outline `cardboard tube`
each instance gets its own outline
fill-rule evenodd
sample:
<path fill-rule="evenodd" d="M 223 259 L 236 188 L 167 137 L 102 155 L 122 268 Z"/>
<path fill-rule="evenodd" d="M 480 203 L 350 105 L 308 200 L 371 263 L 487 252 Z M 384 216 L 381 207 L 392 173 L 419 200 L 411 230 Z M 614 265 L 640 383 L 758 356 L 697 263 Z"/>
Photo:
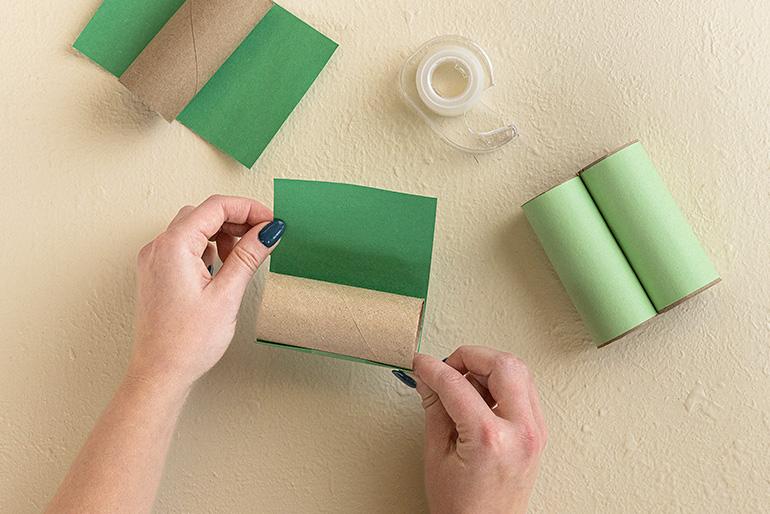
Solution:
<path fill-rule="evenodd" d="M 654 308 L 584 185 L 578 176 L 537 196 L 522 206 L 526 217 L 533 228 L 555 270 L 597 345 L 601 346 L 625 334 L 657 314 Z"/>
<path fill-rule="evenodd" d="M 580 177 L 658 312 L 664 311 L 682 300 L 718 282 L 719 276 L 672 196 L 656 170 L 649 156 L 640 142 L 636 141 L 599 160 L 580 172 Z"/>
<path fill-rule="evenodd" d="M 299 347 L 353 357 L 406 369 L 411 369 L 413 356 L 417 350 L 421 317 L 424 303 L 423 299 L 269 272 L 257 316 L 257 338 L 262 341 Z"/>
<path fill-rule="evenodd" d="M 159 113 L 169 121 L 174 119 L 216 72 L 273 5 L 270 0 L 187 0 L 175 13 L 121 76 L 120 81 L 149 107 Z"/>

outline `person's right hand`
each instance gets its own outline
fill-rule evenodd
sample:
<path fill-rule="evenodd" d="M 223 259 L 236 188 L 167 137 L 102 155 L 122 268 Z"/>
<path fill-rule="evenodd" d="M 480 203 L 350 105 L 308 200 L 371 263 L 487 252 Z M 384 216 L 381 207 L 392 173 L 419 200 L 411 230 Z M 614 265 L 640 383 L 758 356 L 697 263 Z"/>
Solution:
<path fill-rule="evenodd" d="M 538 395 L 530 373 L 524 363 L 510 354 L 479 346 L 462 346 L 443 362 L 428 355 L 418 354 L 414 360 L 414 370 L 426 417 L 425 463 L 426 493 L 430 511 L 435 514 L 526 513 L 529 498 L 538 472 L 539 460 L 547 439 L 547 430 L 540 407 Z"/>

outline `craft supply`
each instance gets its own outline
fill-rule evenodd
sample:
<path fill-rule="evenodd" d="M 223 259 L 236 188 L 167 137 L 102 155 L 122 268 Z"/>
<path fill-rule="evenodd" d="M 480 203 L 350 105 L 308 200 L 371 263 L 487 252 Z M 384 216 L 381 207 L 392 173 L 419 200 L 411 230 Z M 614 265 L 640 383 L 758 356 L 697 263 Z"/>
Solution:
<path fill-rule="evenodd" d="M 252 166 L 323 68 L 337 47 L 335 43 L 279 6 L 264 0 L 156 0 L 106 0 L 72 46 L 115 75 L 151 108 L 170 120 L 175 118 L 202 137 L 248 167 Z"/>
<path fill-rule="evenodd" d="M 524 205 L 525 214 L 568 293 L 594 339 L 599 342 L 607 342 L 620 336 L 656 314 L 654 308 L 580 178 L 575 177 L 538 196 Z"/>
<path fill-rule="evenodd" d="M 483 93 L 494 85 L 492 63 L 484 50 L 471 40 L 460 36 L 440 36 L 425 43 L 405 61 L 400 73 L 400 91 L 407 104 L 443 139 L 454 148 L 473 153 L 480 153 L 492 151 L 508 143 L 518 135 L 514 123 L 503 121 L 502 116 L 483 101 Z"/>
<path fill-rule="evenodd" d="M 575 177 L 535 197 L 522 206 L 525 214 L 572 300 L 597 344 L 602 346 L 620 337 L 662 311 L 717 282 L 719 277 L 654 167 L 642 145 L 637 141 L 626 146 L 586 167 Z"/>
<path fill-rule="evenodd" d="M 584 169 L 579 175 L 582 180 L 656 309 L 663 311 L 690 295 L 720 279 L 718 274 L 654 166 L 642 143 L 635 142 Z"/>
<path fill-rule="evenodd" d="M 412 354 L 418 349 L 421 329 L 420 315 L 428 291 L 436 208 L 436 199 L 353 185 L 311 181 L 276 179 L 274 183 L 274 214 L 286 222 L 288 228 L 271 257 L 270 272 L 258 318 L 258 339 L 264 342 L 364 362 L 410 369 Z M 285 324 L 311 325 L 304 315 L 324 321 L 316 314 L 327 307 L 311 303 L 299 282 L 291 281 L 275 282 L 286 276 L 295 277 L 323 283 L 313 286 L 313 295 L 329 298 L 327 304 L 346 305 L 350 312 L 361 313 L 359 319 L 338 311 L 332 315 L 344 318 L 337 330 L 345 330 L 344 337 L 336 338 L 328 328 L 317 329 L 324 333 L 323 344 L 314 339 L 313 348 L 305 348 L 312 337 L 282 333 L 278 341 L 274 328 L 263 334 L 262 330 L 275 324 L 261 318 L 263 312 L 271 312 Z M 367 318 L 371 305 L 390 305 L 380 308 L 382 319 Z M 396 327 L 385 329 L 380 323 L 399 319 Z M 306 315 L 291 310 L 300 307 L 313 310 Z M 350 319 L 364 322 L 363 326 L 349 323 Z M 289 305 L 288 309 L 277 309 L 276 305 Z M 332 295 L 331 290 L 345 292 Z M 352 286 L 339 289 L 333 286 Z M 351 350 L 357 344 L 358 350 Z"/>
<path fill-rule="evenodd" d="M 381 363 L 403 368 L 411 368 L 413 356 L 417 350 L 420 322 L 424 303 L 423 299 L 274 273 L 269 273 L 257 316 L 256 334 L 260 340 L 274 343 L 279 342 L 340 355 L 345 355 L 376 363 Z"/>
<path fill-rule="evenodd" d="M 171 122 L 203 87 L 247 36 L 272 6 L 271 0 L 188 0 L 181 6 L 120 77 L 120 81 L 149 107 Z"/>

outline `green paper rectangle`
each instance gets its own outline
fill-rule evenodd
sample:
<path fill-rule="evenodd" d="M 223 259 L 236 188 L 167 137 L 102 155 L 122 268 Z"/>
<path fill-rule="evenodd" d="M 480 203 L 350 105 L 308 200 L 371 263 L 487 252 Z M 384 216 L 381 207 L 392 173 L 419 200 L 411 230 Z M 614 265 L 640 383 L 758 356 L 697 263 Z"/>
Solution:
<path fill-rule="evenodd" d="M 656 311 L 581 180 L 576 177 L 544 193 L 523 205 L 524 212 L 540 241 L 547 255 L 593 338 L 600 346 L 620 336 L 656 315 Z"/>
<path fill-rule="evenodd" d="M 426 299 L 428 290 L 436 210 L 436 199 L 355 185 L 298 180 L 276 179 L 274 183 L 274 214 L 286 222 L 286 231 L 279 246 L 272 254 L 270 268 L 273 272 Z"/>
<path fill-rule="evenodd" d="M 598 208 L 655 307 L 659 312 L 720 278 L 691 228 L 654 166 L 642 143 L 636 142 L 602 159 L 582 172 L 581 177 Z"/>
<path fill-rule="evenodd" d="M 274 215 L 286 222 L 286 231 L 271 256 L 270 271 L 277 273 L 426 299 L 428 292 L 437 202 L 435 198 L 414 195 L 355 185 L 301 180 L 274 179 Z M 352 361 L 388 367 L 397 366 L 293 345 L 289 342 L 257 341 L 261 343 Z M 425 308 L 420 320 L 418 350 L 421 342 Z"/>
<path fill-rule="evenodd" d="M 177 119 L 210 143 L 232 156 L 247 167 L 252 166 L 314 81 L 336 49 L 337 44 L 279 6 L 274 5 L 241 44 L 180 114 Z"/>
<path fill-rule="evenodd" d="M 124 72 L 184 2 L 184 0 L 105 0 L 72 46 L 118 78 Z"/>

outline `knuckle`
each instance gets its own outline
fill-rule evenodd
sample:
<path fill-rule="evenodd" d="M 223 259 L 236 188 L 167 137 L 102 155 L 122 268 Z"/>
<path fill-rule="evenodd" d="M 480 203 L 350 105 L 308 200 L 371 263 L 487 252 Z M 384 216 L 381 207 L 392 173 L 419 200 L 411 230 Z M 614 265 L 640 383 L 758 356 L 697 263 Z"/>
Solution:
<path fill-rule="evenodd" d="M 537 457 L 542 451 L 545 445 L 545 437 L 540 432 L 534 424 L 527 424 L 519 429 L 518 434 L 520 448 L 525 457 Z"/>
<path fill-rule="evenodd" d="M 461 382 L 465 380 L 465 378 L 457 372 L 451 369 L 445 369 L 440 372 L 438 376 L 438 381 L 443 384 L 448 388 L 452 389 L 460 385 Z"/>
<path fill-rule="evenodd" d="M 496 365 L 507 373 L 528 377 L 529 375 L 529 371 L 526 365 L 522 360 L 510 353 L 504 352 L 497 358 Z"/>
<path fill-rule="evenodd" d="M 427 410 L 428 409 L 439 401 L 438 395 L 435 392 L 431 391 L 424 396 L 423 396 L 421 400 L 423 409 Z"/>
<path fill-rule="evenodd" d="M 261 263 L 259 256 L 241 246 L 236 246 L 232 251 L 231 255 L 251 272 L 256 272 Z"/>
<path fill-rule="evenodd" d="M 138 253 L 137 259 L 140 263 L 146 260 L 151 256 L 153 245 L 152 241 L 143 246 Z"/>
<path fill-rule="evenodd" d="M 491 420 L 487 421 L 482 421 L 479 427 L 479 433 L 482 446 L 494 452 L 501 450 L 503 448 L 505 441 L 504 435 L 500 428 L 499 424 L 494 421 L 496 420 Z"/>
<path fill-rule="evenodd" d="M 205 203 L 222 203 L 225 198 L 225 196 L 221 194 L 211 194 L 205 201 Z"/>

